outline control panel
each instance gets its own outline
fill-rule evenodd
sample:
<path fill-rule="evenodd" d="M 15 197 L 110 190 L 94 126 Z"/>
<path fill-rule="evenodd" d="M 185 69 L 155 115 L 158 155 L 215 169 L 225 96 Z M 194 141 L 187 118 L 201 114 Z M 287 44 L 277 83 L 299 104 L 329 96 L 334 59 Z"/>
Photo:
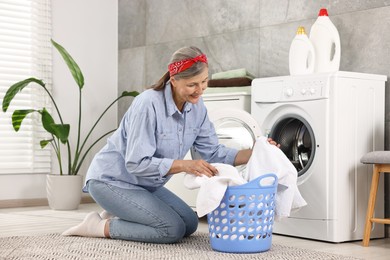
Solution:
<path fill-rule="evenodd" d="M 324 99 L 329 97 L 329 85 L 331 79 L 328 74 L 318 75 L 319 74 L 311 76 L 299 76 L 295 77 L 289 76 L 275 77 L 271 79 L 261 78 L 263 79 L 254 79 L 252 82 L 252 98 L 254 102 L 268 103 L 277 102 L 290 102 L 308 100 Z"/>
<path fill-rule="evenodd" d="M 329 78 L 325 77 L 315 78 L 310 79 L 310 78 L 301 79 L 299 78 L 290 78 L 285 79 L 283 83 L 284 84 L 282 94 L 279 101 L 295 101 L 316 99 L 320 99 L 328 97 L 327 88 L 327 84 L 329 84 Z"/>

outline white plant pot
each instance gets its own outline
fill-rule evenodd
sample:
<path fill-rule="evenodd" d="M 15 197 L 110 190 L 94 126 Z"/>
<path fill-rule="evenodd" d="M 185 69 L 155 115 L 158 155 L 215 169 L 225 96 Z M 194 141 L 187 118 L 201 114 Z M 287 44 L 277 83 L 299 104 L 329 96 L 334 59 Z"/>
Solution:
<path fill-rule="evenodd" d="M 48 174 L 46 180 L 47 181 L 46 186 L 48 202 L 51 209 L 58 210 L 72 210 L 77 209 L 80 203 L 81 199 L 82 192 L 83 178 L 81 175 L 60 175 Z"/>

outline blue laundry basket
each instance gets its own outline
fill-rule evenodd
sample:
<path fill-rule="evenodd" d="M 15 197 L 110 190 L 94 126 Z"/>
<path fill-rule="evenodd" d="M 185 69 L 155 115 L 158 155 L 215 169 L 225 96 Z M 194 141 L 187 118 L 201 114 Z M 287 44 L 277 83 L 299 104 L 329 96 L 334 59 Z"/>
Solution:
<path fill-rule="evenodd" d="M 275 204 L 274 200 L 277 188 L 277 175 L 270 173 L 261 176 L 244 185 L 234 186 L 228 187 L 222 200 L 219 206 L 207 215 L 210 241 L 212 249 L 217 251 L 233 253 L 254 253 L 266 251 L 271 248 L 273 223 L 274 223 Z"/>

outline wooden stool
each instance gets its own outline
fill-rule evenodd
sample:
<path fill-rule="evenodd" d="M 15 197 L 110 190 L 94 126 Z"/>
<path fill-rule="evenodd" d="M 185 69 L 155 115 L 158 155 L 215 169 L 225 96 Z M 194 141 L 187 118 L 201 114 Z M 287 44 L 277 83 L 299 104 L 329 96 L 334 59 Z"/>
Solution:
<path fill-rule="evenodd" d="M 360 161 L 365 164 L 374 164 L 373 171 L 372 179 L 367 210 L 366 217 L 365 227 L 363 241 L 363 246 L 367 247 L 369 245 L 371 229 L 372 227 L 372 223 L 390 224 L 390 219 L 380 218 L 374 218 L 373 216 L 374 212 L 379 181 L 380 177 L 380 173 L 390 173 L 390 151 L 376 151 L 365 154 Z"/>

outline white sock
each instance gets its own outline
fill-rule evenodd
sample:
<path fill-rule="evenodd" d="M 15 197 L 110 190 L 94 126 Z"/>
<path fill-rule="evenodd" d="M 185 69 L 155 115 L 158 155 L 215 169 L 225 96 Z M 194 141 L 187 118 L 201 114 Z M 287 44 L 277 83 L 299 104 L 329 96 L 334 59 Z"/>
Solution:
<path fill-rule="evenodd" d="M 115 217 L 114 215 L 110 213 L 105 210 L 104 210 L 100 213 L 100 217 L 103 219 L 110 219 Z"/>
<path fill-rule="evenodd" d="M 63 236 L 73 236 L 94 237 L 105 237 L 104 232 L 105 225 L 107 221 L 107 219 L 102 219 L 99 214 L 100 213 L 94 212 L 90 212 L 79 225 L 70 228 L 62 233 Z"/>

